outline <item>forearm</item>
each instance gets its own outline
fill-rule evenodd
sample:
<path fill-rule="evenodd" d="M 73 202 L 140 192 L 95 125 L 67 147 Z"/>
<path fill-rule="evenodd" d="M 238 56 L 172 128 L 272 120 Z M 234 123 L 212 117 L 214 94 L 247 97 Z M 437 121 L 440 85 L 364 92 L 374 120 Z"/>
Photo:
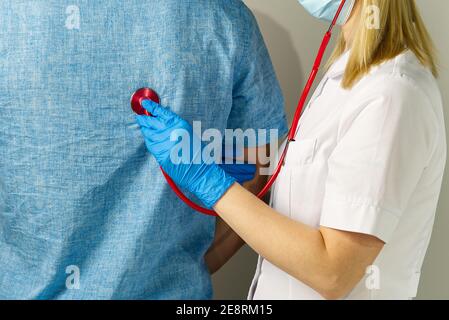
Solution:
<path fill-rule="evenodd" d="M 288 218 L 280 214 L 238 185 L 233 185 L 216 205 L 215 210 L 226 223 L 239 234 L 242 239 L 258 253 L 276 266 L 317 291 L 326 298 L 336 299 L 345 296 L 362 279 L 366 266 L 370 265 L 380 250 L 380 246 L 373 246 L 361 236 L 355 242 L 361 242 L 352 250 L 342 250 L 341 248 L 354 241 L 354 235 L 322 228 L 316 229 Z M 357 252 L 368 252 L 373 254 L 358 256 Z"/>
<path fill-rule="evenodd" d="M 243 238 L 245 242 L 261 255 L 283 270 L 307 284 L 318 287 L 323 278 L 323 274 L 329 273 L 329 261 L 323 237 L 319 231 L 281 215 L 238 185 L 234 185 L 218 203 L 215 208 L 221 218 Z"/>
<path fill-rule="evenodd" d="M 221 218 L 217 218 L 215 237 L 213 244 L 206 254 L 205 259 L 211 274 L 215 273 L 222 267 L 242 248 L 245 243 L 238 234 L 227 225 Z M 257 194 L 264 186 L 267 180 L 266 176 L 259 174 L 260 170 L 259 164 L 256 171 L 256 175 L 253 180 L 244 184 L 244 188 L 253 194 Z"/>

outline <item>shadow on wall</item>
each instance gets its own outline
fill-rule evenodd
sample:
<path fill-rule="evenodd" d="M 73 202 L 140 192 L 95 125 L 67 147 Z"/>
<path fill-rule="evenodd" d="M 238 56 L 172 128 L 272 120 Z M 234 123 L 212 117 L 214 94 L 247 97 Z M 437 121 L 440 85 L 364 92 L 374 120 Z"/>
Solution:
<path fill-rule="evenodd" d="M 290 32 L 277 23 L 272 19 L 264 14 L 256 11 L 255 14 L 271 55 L 286 101 L 286 111 L 291 117 L 296 107 L 296 97 L 287 96 L 287 92 L 299 92 L 301 88 L 296 86 L 304 83 L 299 57 L 293 45 Z M 257 254 L 246 246 L 235 256 L 218 272 L 213 276 L 214 294 L 215 299 L 246 299 L 249 288 L 256 268 L 257 260 Z"/>
<path fill-rule="evenodd" d="M 266 42 L 280 83 L 284 94 L 286 111 L 290 118 L 293 117 L 302 86 L 305 82 L 304 73 L 301 67 L 300 58 L 297 51 L 294 46 L 291 31 L 286 29 L 270 17 L 259 11 L 253 11 L 256 17 Z M 291 93 L 297 93 L 294 95 Z"/>

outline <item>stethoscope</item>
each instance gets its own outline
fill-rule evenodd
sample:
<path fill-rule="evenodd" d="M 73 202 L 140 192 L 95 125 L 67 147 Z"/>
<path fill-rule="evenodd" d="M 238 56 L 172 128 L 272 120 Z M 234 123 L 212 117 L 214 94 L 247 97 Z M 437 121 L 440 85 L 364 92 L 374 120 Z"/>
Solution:
<path fill-rule="evenodd" d="M 331 39 L 333 29 L 347 0 L 342 0 L 335 16 L 329 28 L 324 36 L 315 60 L 313 67 L 301 96 L 290 128 L 285 146 L 280 158 L 277 166 L 274 172 L 262 190 L 258 193 L 257 197 L 261 199 L 266 195 L 271 188 L 278 177 L 284 164 L 288 151 L 290 143 L 295 141 L 296 136 L 303 109 L 309 95 L 311 89 L 319 70 L 325 52 Z M 143 108 L 142 103 L 145 100 L 151 100 L 159 104 L 160 100 L 159 96 L 153 89 L 147 88 L 140 88 L 131 96 L 131 106 L 133 111 L 139 115 L 153 116 Z M 182 192 L 168 174 L 161 168 L 161 170 L 167 182 L 179 198 L 183 201 L 190 207 L 195 210 L 206 215 L 217 216 L 215 211 L 202 207 L 191 200 Z"/>

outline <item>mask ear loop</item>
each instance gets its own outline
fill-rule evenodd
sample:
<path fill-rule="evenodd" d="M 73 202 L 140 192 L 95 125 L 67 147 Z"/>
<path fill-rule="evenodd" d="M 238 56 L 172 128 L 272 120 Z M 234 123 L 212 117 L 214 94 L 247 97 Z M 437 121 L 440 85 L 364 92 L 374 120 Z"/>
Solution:
<path fill-rule="evenodd" d="M 264 198 L 273 185 L 279 175 L 284 164 L 290 143 L 295 141 L 300 118 L 306 101 L 319 70 L 324 54 L 332 36 L 332 31 L 336 24 L 346 2 L 346 0 L 342 0 L 335 16 L 328 30 L 324 36 L 308 80 L 300 98 L 288 136 L 287 142 L 274 172 L 267 183 L 257 196 L 260 199 Z M 161 168 L 161 170 L 167 182 L 178 197 L 190 207 L 195 210 L 206 215 L 213 216 L 219 216 L 214 210 L 204 208 L 195 203 L 185 196 L 168 174 Z M 147 95 L 151 94 L 156 96 L 159 104 L 159 99 L 154 91 L 150 90 L 147 93 L 144 88 L 140 91 Z M 133 110 L 139 110 L 138 106 L 134 105 Z M 152 96 L 147 96 L 148 99 L 155 98 Z"/>

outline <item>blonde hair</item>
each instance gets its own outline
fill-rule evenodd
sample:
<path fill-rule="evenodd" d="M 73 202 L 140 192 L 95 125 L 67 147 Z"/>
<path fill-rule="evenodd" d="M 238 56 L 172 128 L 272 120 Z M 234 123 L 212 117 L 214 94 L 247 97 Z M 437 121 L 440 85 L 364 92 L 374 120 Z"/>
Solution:
<path fill-rule="evenodd" d="M 355 23 L 350 56 L 342 83 L 343 88 L 349 89 L 353 87 L 361 78 L 369 72 L 372 67 L 394 58 L 408 49 L 413 52 L 422 64 L 430 69 L 435 77 L 438 75 L 434 45 L 422 19 L 416 4 L 415 0 L 356 0 L 361 2 L 359 8 L 361 13 L 359 19 Z M 379 8 L 379 28 L 368 28 L 364 16 L 370 8 Z M 347 49 L 347 44 L 342 34 L 341 34 L 336 47 L 328 62 L 328 66 L 335 62 Z"/>

